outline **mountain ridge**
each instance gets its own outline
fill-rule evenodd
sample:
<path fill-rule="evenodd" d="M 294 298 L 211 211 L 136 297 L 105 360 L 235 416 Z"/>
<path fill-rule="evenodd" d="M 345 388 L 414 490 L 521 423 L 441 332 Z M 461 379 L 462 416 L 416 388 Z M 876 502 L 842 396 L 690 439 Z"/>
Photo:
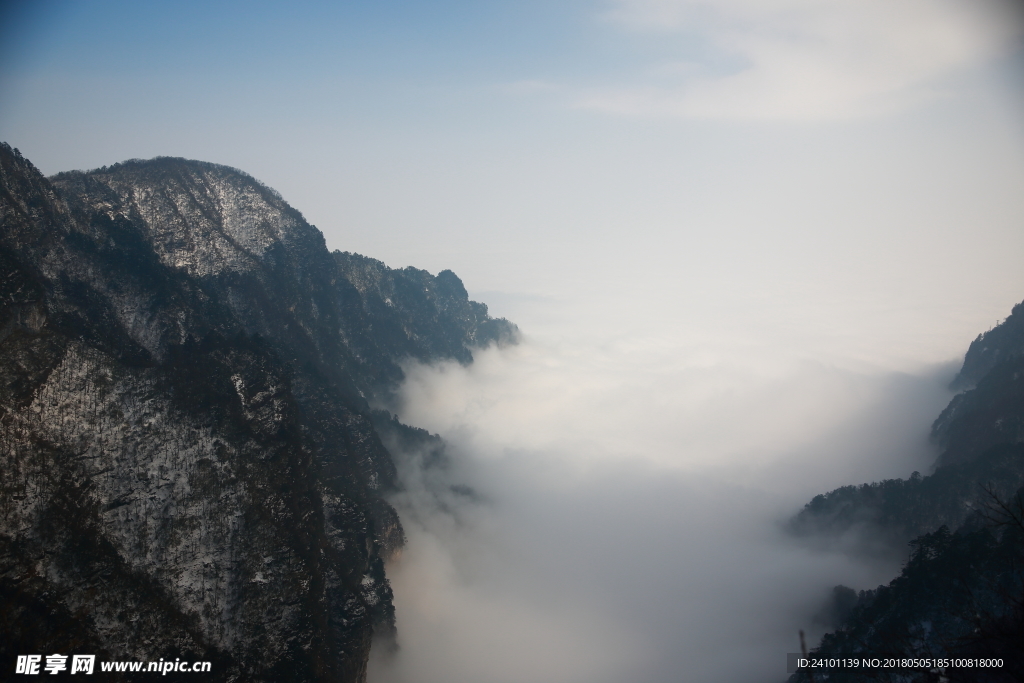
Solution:
<path fill-rule="evenodd" d="M 0 593 L 4 598 L 0 642 L 0 661 L 28 652 L 88 651 L 111 659 L 191 658 L 213 661 L 217 680 L 363 681 L 371 638 L 394 641 L 394 610 L 383 561 L 403 543 L 401 523 L 383 494 L 397 484 L 394 463 L 375 426 L 371 405 L 399 385 L 405 358 L 472 360 L 472 346 L 516 342 L 517 328 L 470 301 L 456 275 L 398 271 L 326 249 L 322 234 L 270 189 L 235 168 L 171 158 L 128 162 L 88 172 L 63 172 L 48 180 L 14 149 L 0 144 L 0 455 Z M 361 272 L 390 288 L 393 306 L 379 305 L 379 294 L 351 283 Z"/>
<path fill-rule="evenodd" d="M 1024 423 L 1024 304 L 1018 304 L 1004 321 L 972 342 L 953 386 L 960 389 L 933 424 L 932 437 L 942 449 L 932 474 L 844 487 L 816 497 L 788 522 L 788 530 L 798 536 L 818 539 L 855 538 L 868 539 L 873 550 L 901 551 L 909 546 L 909 555 L 899 575 L 886 585 L 858 592 L 838 585 L 825 612 L 833 614 L 831 630 L 812 654 L 825 658 L 878 653 L 917 659 L 969 657 L 996 658 L 1001 664 L 997 669 L 921 666 L 886 672 L 833 669 L 814 673 L 834 681 L 893 680 L 923 683 L 927 681 L 1007 681 L 1024 679 Z M 815 679 L 804 669 L 790 677 L 791 683 Z"/>

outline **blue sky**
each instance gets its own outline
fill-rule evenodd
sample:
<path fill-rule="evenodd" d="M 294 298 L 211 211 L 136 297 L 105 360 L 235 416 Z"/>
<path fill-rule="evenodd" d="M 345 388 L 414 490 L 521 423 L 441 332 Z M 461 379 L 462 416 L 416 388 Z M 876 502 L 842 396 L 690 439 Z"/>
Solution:
<path fill-rule="evenodd" d="M 1024 146 L 1021 123 L 1020 23 L 1007 4 L 928 0 L 812 2 L 808 0 L 574 0 L 538 2 L 207 3 L 48 2 L 7 4 L 0 69 L 0 134 L 48 173 L 161 155 L 197 158 L 240 167 L 277 189 L 325 233 L 330 247 L 368 253 L 392 265 L 455 270 L 499 311 L 529 323 L 538 297 L 563 302 L 588 330 L 619 302 L 636 324 L 671 338 L 694 321 L 725 336 L 772 321 L 780 347 L 808 334 L 794 321 L 826 320 L 812 355 L 938 360 L 956 354 L 969 333 L 1003 316 L 1024 291 L 1024 277 L 1013 264 L 1024 248 Z"/>

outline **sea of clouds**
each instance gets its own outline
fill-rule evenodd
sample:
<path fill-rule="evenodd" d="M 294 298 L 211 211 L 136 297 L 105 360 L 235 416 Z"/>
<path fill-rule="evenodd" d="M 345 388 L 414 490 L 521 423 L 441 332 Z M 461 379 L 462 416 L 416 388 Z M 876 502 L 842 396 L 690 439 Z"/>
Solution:
<path fill-rule="evenodd" d="M 901 554 L 861 554 L 843 543 L 810 543 L 788 536 L 780 525 L 814 495 L 842 485 L 928 471 L 936 453 L 927 438 L 930 425 L 947 401 L 955 363 L 920 366 L 908 372 L 787 352 L 762 344 L 715 344 L 687 335 L 648 335 L 594 324 L 571 331 L 558 310 L 546 319 L 535 316 L 518 345 L 477 351 L 473 363 L 408 364 L 400 397 L 390 408 L 402 421 L 443 436 L 448 458 L 440 464 L 421 453 L 396 453 L 403 490 L 391 496 L 409 535 L 406 549 L 388 568 L 395 595 L 400 647 L 396 655 L 371 658 L 370 683 L 664 683 L 680 681 L 779 681 L 785 679 L 785 653 L 798 651 L 801 628 L 814 640 L 827 628 L 815 618 L 837 583 L 864 590 L 890 580 L 899 570 Z"/>

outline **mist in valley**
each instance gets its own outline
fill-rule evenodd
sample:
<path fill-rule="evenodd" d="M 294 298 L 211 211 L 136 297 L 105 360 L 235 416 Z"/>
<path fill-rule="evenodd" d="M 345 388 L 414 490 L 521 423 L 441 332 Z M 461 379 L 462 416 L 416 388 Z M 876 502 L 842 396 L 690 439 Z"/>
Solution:
<path fill-rule="evenodd" d="M 847 484 L 927 472 L 937 452 L 927 439 L 930 425 L 947 401 L 956 363 L 935 363 L 907 373 L 762 348 L 729 352 L 726 342 L 711 356 L 701 342 L 636 337 L 590 328 L 574 314 L 530 316 L 525 308 L 519 311 L 542 332 L 531 335 L 529 324 L 519 345 L 478 350 L 472 364 L 406 365 L 406 380 L 391 410 L 403 421 L 441 435 L 446 445 L 444 459 L 428 453 L 395 452 L 404 489 L 391 498 L 404 523 L 409 544 L 388 568 L 395 596 L 400 648 L 392 657 L 378 653 L 371 662 L 371 683 L 509 681 L 565 682 L 778 681 L 785 677 L 785 653 L 798 651 L 801 628 L 814 640 L 831 626 L 821 614 L 835 584 L 871 589 L 897 575 L 904 553 L 848 538 L 813 543 L 788 536 L 780 525 L 814 495 Z M 532 302 L 538 308 L 558 308 L 554 302 Z"/>

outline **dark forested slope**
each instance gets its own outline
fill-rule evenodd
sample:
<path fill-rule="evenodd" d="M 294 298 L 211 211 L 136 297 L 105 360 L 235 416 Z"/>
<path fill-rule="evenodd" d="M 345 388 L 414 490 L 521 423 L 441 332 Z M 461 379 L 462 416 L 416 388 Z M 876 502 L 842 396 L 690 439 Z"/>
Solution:
<path fill-rule="evenodd" d="M 93 653 L 101 659 L 212 659 L 216 680 L 362 681 L 372 634 L 392 634 L 395 618 L 382 561 L 402 543 L 401 525 L 381 494 L 395 483 L 395 467 L 370 418 L 370 401 L 397 386 L 403 358 L 471 360 L 470 346 L 515 339 L 514 325 L 487 317 L 486 306 L 469 301 L 460 280 L 448 270 L 435 277 L 416 269 L 392 270 L 369 258 L 327 251 L 321 234 L 273 191 L 236 169 L 166 157 L 44 179 L 17 151 L 0 144 L 0 526 L 0 665 L 8 675 L 16 653 Z"/>
<path fill-rule="evenodd" d="M 971 345 L 954 386 L 965 390 L 955 396 L 933 425 L 933 437 L 943 450 L 931 475 L 844 487 L 815 498 L 789 523 L 796 534 L 827 537 L 859 532 L 898 547 L 910 541 L 911 554 L 902 571 L 890 584 L 859 593 L 845 609 L 837 630 L 825 636 L 816 654 L 831 656 L 861 653 L 888 653 L 921 658 L 968 656 L 1000 659 L 999 669 L 970 667 L 939 672 L 927 667 L 902 672 L 833 670 L 826 680 L 975 681 L 1024 681 L 1024 459 L 1024 304 L 1019 304 L 1002 324 L 982 335 Z M 795 675 L 792 681 L 809 680 L 807 672 Z M 837 588 L 837 595 L 852 595 L 852 590 Z"/>
<path fill-rule="evenodd" d="M 1005 498 L 1011 496 L 1024 482 L 1024 304 L 1018 304 L 1003 323 L 977 338 L 970 347 L 953 387 L 966 388 L 955 396 L 933 424 L 932 437 L 942 450 L 932 474 L 846 487 L 815 497 L 793 520 L 790 528 L 799 533 L 839 534 L 858 526 L 888 535 L 892 540 L 902 543 L 942 525 L 957 527 L 989 499 L 987 488 Z"/>

